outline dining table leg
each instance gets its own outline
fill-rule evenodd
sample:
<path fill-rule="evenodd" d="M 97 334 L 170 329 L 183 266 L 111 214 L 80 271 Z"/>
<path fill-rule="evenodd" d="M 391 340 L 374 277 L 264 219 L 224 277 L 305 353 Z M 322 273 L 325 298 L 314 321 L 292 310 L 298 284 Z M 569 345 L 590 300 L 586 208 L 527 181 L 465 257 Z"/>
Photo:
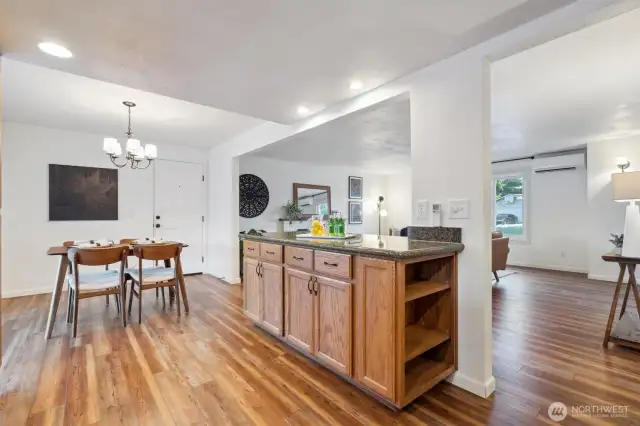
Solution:
<path fill-rule="evenodd" d="M 186 288 L 184 277 L 180 261 L 176 266 L 179 283 L 180 291 L 185 310 L 185 313 L 189 313 L 189 306 Z M 170 301 L 171 302 L 175 296 L 173 287 L 169 287 L 169 291 Z M 164 260 L 165 267 L 170 268 L 171 266 L 171 262 L 169 258 Z"/>
<path fill-rule="evenodd" d="M 184 303 L 185 313 L 189 313 L 189 306 L 186 288 L 186 286 L 182 269 L 181 262 L 179 261 L 177 265 L 177 273 L 179 281 L 180 287 L 180 291 L 183 302 Z"/>
<path fill-rule="evenodd" d="M 63 286 L 67 272 L 68 262 L 67 256 L 58 256 L 59 258 L 58 271 L 51 298 L 51 300 L 45 335 L 45 341 L 51 338 L 61 296 Z"/>

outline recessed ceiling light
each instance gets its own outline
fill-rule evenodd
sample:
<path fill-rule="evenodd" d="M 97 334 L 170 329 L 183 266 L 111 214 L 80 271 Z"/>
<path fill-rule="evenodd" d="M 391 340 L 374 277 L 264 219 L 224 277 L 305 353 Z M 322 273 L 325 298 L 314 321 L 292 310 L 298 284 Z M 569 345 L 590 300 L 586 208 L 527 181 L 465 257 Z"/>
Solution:
<path fill-rule="evenodd" d="M 39 49 L 45 53 L 60 58 L 70 58 L 73 56 L 72 52 L 63 46 L 50 42 L 43 42 L 38 44 Z"/>
<path fill-rule="evenodd" d="M 297 114 L 303 116 L 309 114 L 309 112 L 310 112 L 308 108 L 304 106 L 299 106 L 297 109 Z"/>
<path fill-rule="evenodd" d="M 362 81 L 358 80 L 355 80 L 351 82 L 350 87 L 351 90 L 360 90 L 363 88 L 363 84 Z"/>

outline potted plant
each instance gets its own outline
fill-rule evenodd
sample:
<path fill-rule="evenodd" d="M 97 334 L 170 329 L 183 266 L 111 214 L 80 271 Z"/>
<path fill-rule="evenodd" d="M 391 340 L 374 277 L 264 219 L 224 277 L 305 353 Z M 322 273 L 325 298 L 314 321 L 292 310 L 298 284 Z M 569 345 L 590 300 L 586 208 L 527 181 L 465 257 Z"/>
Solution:
<path fill-rule="evenodd" d="M 624 234 L 612 234 L 614 233 L 610 234 L 611 238 L 609 241 L 610 242 L 617 248 L 621 248 L 623 246 L 624 238 Z"/>
<path fill-rule="evenodd" d="M 299 206 L 295 203 L 289 199 L 284 207 L 285 209 L 285 213 L 290 225 L 291 225 L 293 221 L 301 220 L 303 213 Z"/>
<path fill-rule="evenodd" d="M 265 234 L 266 232 L 267 231 L 261 229 L 257 230 L 253 228 L 249 229 L 251 230 L 245 231 L 241 231 L 240 234 L 247 235 L 261 236 Z M 243 241 L 244 241 L 241 237 L 239 246 L 240 254 L 240 277 L 242 280 L 243 274 Z"/>

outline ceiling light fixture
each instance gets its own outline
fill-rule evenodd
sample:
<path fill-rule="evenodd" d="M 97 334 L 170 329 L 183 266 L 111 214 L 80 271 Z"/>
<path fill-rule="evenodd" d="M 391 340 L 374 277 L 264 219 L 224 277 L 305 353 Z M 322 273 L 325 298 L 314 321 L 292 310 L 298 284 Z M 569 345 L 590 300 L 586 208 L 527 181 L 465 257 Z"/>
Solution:
<path fill-rule="evenodd" d="M 42 42 L 38 44 L 38 48 L 45 53 L 60 58 L 70 58 L 73 56 L 72 52 L 63 46 L 52 42 Z"/>
<path fill-rule="evenodd" d="M 363 84 L 362 81 L 358 80 L 355 80 L 350 83 L 350 89 L 355 91 L 360 90 L 363 88 Z"/>
<path fill-rule="evenodd" d="M 109 155 L 111 162 L 119 168 L 125 167 L 129 162 L 132 169 L 144 169 L 148 168 L 152 161 L 157 158 L 157 147 L 152 144 L 147 144 L 143 147 L 138 139 L 132 139 L 133 134 L 131 130 L 131 108 L 136 107 L 135 103 L 128 101 L 122 102 L 128 109 L 128 130 L 125 134 L 127 135 L 125 163 L 121 164 L 116 163 L 115 159 L 119 158 L 122 154 L 122 148 L 119 142 L 114 138 L 104 138 L 103 150 Z M 140 168 L 140 162 L 146 159 L 147 161 L 146 166 Z"/>
<path fill-rule="evenodd" d="M 310 111 L 307 107 L 303 106 L 299 106 L 297 109 L 297 111 L 298 115 L 303 116 L 308 115 Z"/>

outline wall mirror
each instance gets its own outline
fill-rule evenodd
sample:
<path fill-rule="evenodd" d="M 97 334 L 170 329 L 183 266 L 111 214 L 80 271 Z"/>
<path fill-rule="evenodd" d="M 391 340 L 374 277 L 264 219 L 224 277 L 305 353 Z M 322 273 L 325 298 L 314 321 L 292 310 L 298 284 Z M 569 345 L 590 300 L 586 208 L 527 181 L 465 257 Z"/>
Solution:
<path fill-rule="evenodd" d="M 293 183 L 293 201 L 299 206 L 302 211 L 304 219 L 313 215 L 329 215 L 331 211 L 331 191 L 330 186 L 315 185 L 298 183 Z"/>

